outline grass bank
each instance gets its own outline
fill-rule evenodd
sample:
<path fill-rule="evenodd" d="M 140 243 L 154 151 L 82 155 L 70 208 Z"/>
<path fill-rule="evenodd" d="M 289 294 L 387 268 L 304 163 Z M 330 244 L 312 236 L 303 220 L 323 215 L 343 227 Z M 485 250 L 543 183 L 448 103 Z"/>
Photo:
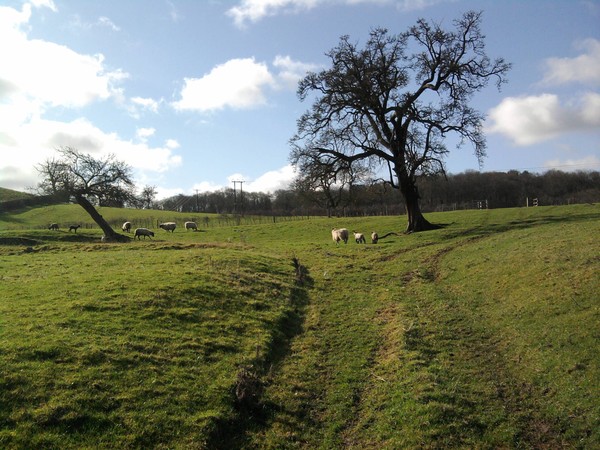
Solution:
<path fill-rule="evenodd" d="M 212 227 L 197 233 L 178 230 L 172 234 L 158 230 L 154 241 L 100 245 L 98 230 L 48 232 L 34 227 L 35 211 L 0 218 L 5 223 L 20 219 L 19 227 L 0 231 L 0 313 L 0 442 L 6 447 L 41 446 L 67 448 L 85 447 L 250 448 L 592 448 L 600 446 L 599 361 L 600 316 L 598 310 L 600 205 L 434 213 L 427 217 L 444 227 L 427 233 L 391 235 L 376 245 L 333 244 L 328 230 L 341 226 L 368 234 L 375 229 L 381 235 L 404 228 L 404 217 L 339 218 Z M 240 376 L 258 396 L 244 407 L 235 398 Z M 292 257 L 308 268 L 303 285 L 297 285 Z"/>

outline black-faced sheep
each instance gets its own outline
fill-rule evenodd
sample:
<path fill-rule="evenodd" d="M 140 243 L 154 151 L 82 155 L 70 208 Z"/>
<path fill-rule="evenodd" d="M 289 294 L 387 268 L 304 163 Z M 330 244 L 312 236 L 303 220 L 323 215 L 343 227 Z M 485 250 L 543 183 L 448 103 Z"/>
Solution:
<path fill-rule="evenodd" d="M 185 229 L 188 230 L 193 229 L 191 230 L 197 231 L 197 225 L 196 223 L 191 221 L 188 221 L 184 223 Z"/>
<path fill-rule="evenodd" d="M 373 244 L 377 244 L 377 243 L 379 239 L 378 233 L 374 231 L 371 235 L 371 239 Z"/>
<path fill-rule="evenodd" d="M 159 227 L 168 232 L 169 231 L 171 231 L 173 233 L 176 227 L 176 223 L 174 222 L 165 222 L 167 223 L 163 223 L 159 224 Z"/>
<path fill-rule="evenodd" d="M 154 236 L 154 232 L 146 228 L 137 228 L 134 233 L 134 239 L 137 237 L 138 240 L 140 240 L 140 236 L 144 236 L 144 240 L 147 237 L 151 238 L 150 239 Z"/>
<path fill-rule="evenodd" d="M 131 222 L 127 221 L 125 222 L 124 222 L 122 226 L 122 230 L 129 233 L 131 230 L 131 226 L 132 226 Z"/>
<path fill-rule="evenodd" d="M 360 244 L 361 243 L 366 243 L 366 240 L 363 233 L 358 233 L 353 231 L 354 236 L 356 243 Z"/>
<path fill-rule="evenodd" d="M 72 225 L 70 226 L 69 227 L 69 232 L 74 231 L 76 233 L 78 228 L 82 227 L 80 226 L 82 225 Z"/>
<path fill-rule="evenodd" d="M 47 228 L 50 230 L 59 230 L 59 227 L 57 223 L 53 223 Z"/>
<path fill-rule="evenodd" d="M 348 230 L 345 228 L 336 229 L 334 228 L 331 233 L 332 233 L 332 237 L 333 241 L 337 243 L 338 245 L 340 241 L 344 241 L 345 244 L 347 244 L 348 238 Z"/>

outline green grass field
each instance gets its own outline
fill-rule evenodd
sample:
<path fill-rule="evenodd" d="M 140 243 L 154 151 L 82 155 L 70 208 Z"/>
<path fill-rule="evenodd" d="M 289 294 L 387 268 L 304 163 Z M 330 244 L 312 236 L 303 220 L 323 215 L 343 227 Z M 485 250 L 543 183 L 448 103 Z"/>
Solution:
<path fill-rule="evenodd" d="M 0 214 L 0 448 L 386 448 L 600 448 L 600 319 L 599 315 L 600 267 L 600 205 L 586 205 L 451 212 L 427 215 L 443 228 L 425 233 L 391 235 L 376 245 L 336 244 L 329 237 L 332 226 L 382 234 L 404 229 L 405 217 L 315 218 L 300 220 L 249 219 L 236 223 L 214 216 L 103 208 L 101 214 L 115 225 L 127 219 L 156 228 L 156 221 L 197 219 L 200 232 L 155 230 L 155 239 L 121 244 L 100 244 L 100 233 L 78 205 L 61 205 Z M 65 228 L 74 223 L 87 224 L 76 235 Z M 58 233 L 45 229 L 50 221 L 62 224 Z M 302 264 L 300 275 L 292 263 L 294 258 Z"/>

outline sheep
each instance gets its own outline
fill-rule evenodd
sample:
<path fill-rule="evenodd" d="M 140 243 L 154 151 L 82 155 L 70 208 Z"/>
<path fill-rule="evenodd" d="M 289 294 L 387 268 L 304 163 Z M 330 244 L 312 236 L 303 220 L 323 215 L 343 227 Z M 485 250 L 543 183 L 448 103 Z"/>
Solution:
<path fill-rule="evenodd" d="M 392 235 L 397 236 L 398 236 L 398 233 L 394 232 L 390 232 L 383 235 L 384 236 L 379 236 L 378 233 L 374 231 L 371 235 L 371 239 L 373 244 L 377 244 L 380 239 L 383 239 L 388 237 Z"/>
<path fill-rule="evenodd" d="M 77 233 L 77 229 L 81 227 L 81 225 L 72 225 L 70 226 L 69 227 L 69 232 L 74 231 L 76 233 Z"/>
<path fill-rule="evenodd" d="M 347 244 L 348 238 L 348 231 L 346 228 L 342 228 L 338 229 L 333 228 L 331 234 L 332 232 L 332 237 L 333 241 L 337 244 L 339 244 L 339 242 L 343 240 L 345 244 Z"/>
<path fill-rule="evenodd" d="M 127 221 L 125 222 L 124 222 L 122 226 L 122 230 L 129 233 L 131 230 L 131 226 L 132 226 L 131 222 Z"/>
<path fill-rule="evenodd" d="M 140 240 L 140 236 L 144 236 L 145 240 L 147 235 L 151 240 L 154 235 L 154 232 L 146 228 L 136 228 L 134 234 L 134 239 L 137 237 L 138 240 Z"/>
<path fill-rule="evenodd" d="M 59 230 L 59 227 L 57 223 L 53 223 L 47 228 L 50 230 Z"/>
<path fill-rule="evenodd" d="M 163 223 L 159 224 L 159 227 L 168 232 L 169 231 L 171 231 L 173 233 L 176 227 L 176 223 L 174 222 L 165 222 L 167 223 Z"/>
<path fill-rule="evenodd" d="M 366 240 L 363 233 L 358 233 L 353 231 L 354 236 L 356 243 L 360 244 L 361 243 L 366 243 Z"/>
<path fill-rule="evenodd" d="M 184 223 L 185 229 L 188 230 L 192 229 L 193 231 L 197 231 L 197 225 L 195 222 L 191 221 L 188 221 Z"/>

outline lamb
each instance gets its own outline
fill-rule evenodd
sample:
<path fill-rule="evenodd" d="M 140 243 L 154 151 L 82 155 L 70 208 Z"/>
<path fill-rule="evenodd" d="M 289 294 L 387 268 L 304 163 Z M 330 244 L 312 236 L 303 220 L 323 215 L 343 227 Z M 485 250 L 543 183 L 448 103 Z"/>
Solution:
<path fill-rule="evenodd" d="M 50 230 L 59 230 L 59 227 L 57 223 L 53 223 L 47 228 Z"/>
<path fill-rule="evenodd" d="M 337 243 L 338 245 L 340 241 L 344 241 L 345 244 L 347 244 L 348 238 L 348 231 L 346 228 L 342 228 L 338 229 L 333 228 L 331 234 L 332 232 L 332 237 L 333 241 Z"/>
<path fill-rule="evenodd" d="M 360 244 L 361 243 L 366 243 L 366 240 L 363 233 L 358 233 L 353 231 L 354 236 L 356 243 Z"/>
<path fill-rule="evenodd" d="M 195 222 L 191 221 L 188 221 L 184 223 L 185 229 L 188 230 L 193 229 L 191 230 L 197 231 L 197 225 Z"/>
<path fill-rule="evenodd" d="M 75 231 L 73 232 L 77 233 L 77 229 L 81 227 L 81 225 L 73 225 L 69 226 L 69 232 L 71 231 Z"/>
<path fill-rule="evenodd" d="M 169 231 L 171 231 L 173 233 L 176 227 L 176 223 L 174 222 L 165 222 L 167 223 L 163 223 L 159 224 L 159 227 L 168 232 Z"/>
<path fill-rule="evenodd" d="M 134 234 L 134 239 L 137 237 L 138 240 L 140 240 L 140 236 L 144 236 L 145 240 L 147 235 L 151 240 L 154 235 L 154 232 L 146 228 L 136 228 Z"/>
<path fill-rule="evenodd" d="M 386 238 L 393 235 L 398 237 L 398 233 L 394 232 L 389 232 L 383 235 L 384 236 L 379 236 L 377 232 L 372 232 L 371 237 L 372 242 L 373 244 L 377 244 L 379 240 Z"/>
<path fill-rule="evenodd" d="M 131 230 L 131 226 L 132 226 L 131 222 L 127 221 L 125 222 L 124 222 L 122 226 L 122 230 L 129 233 Z"/>

